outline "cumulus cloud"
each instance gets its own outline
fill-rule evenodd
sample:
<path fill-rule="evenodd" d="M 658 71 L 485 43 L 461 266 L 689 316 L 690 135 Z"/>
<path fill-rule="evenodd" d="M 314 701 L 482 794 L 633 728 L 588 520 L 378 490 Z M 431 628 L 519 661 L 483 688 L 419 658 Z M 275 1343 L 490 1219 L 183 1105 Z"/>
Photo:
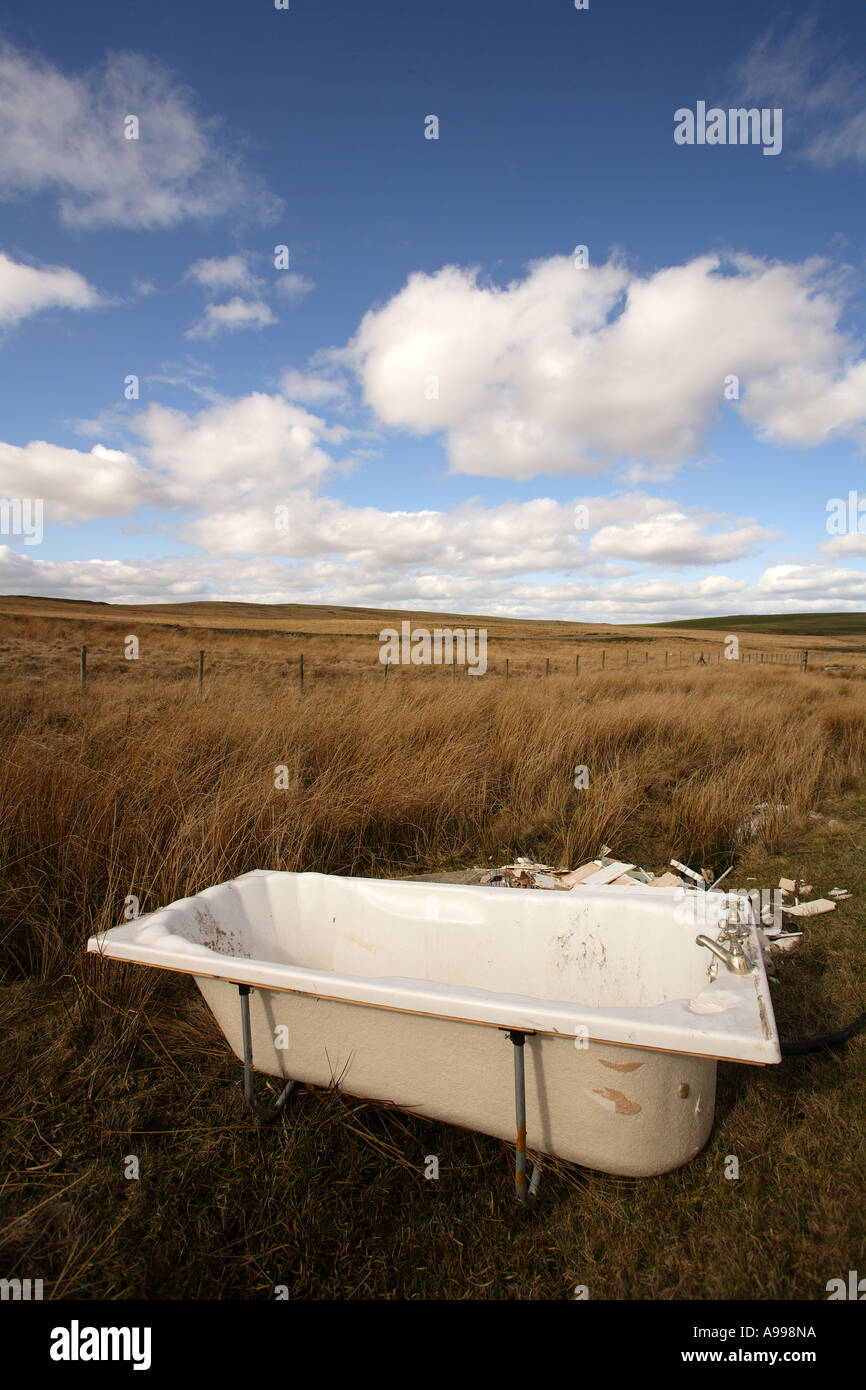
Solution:
<path fill-rule="evenodd" d="M 349 400 L 349 392 L 344 380 L 325 376 L 314 372 L 304 372 L 290 367 L 283 372 L 280 382 L 280 390 L 289 399 L 313 405 L 325 406 L 329 405 L 338 406 L 347 404 Z"/>
<path fill-rule="evenodd" d="M 79 273 L 68 268 L 55 266 L 39 268 L 14 261 L 0 252 L 0 329 L 13 326 L 25 318 L 44 310 L 53 308 L 88 309 L 100 307 L 110 302 Z"/>
<path fill-rule="evenodd" d="M 225 257 L 202 258 L 189 265 L 185 278 L 195 281 L 206 293 L 212 301 L 219 295 L 234 288 L 243 292 L 226 302 L 208 304 L 203 316 L 188 330 L 186 336 L 192 338 L 211 338 L 220 332 L 248 328 L 257 329 L 278 322 L 263 297 L 268 283 L 251 269 L 249 253 L 239 252 Z M 315 288 L 314 283 L 295 273 L 280 273 L 273 282 L 278 292 L 288 299 L 296 301 Z"/>
<path fill-rule="evenodd" d="M 539 582 L 452 576 L 435 573 L 406 574 L 382 569 L 373 574 L 350 562 L 323 559 L 294 563 L 263 557 L 208 559 L 186 556 L 130 561 L 75 560 L 59 561 L 42 560 L 37 553 L 0 545 L 0 592 L 42 594 L 73 598 L 93 598 L 119 603 L 224 600 L 270 603 L 323 603 L 603 622 L 648 622 L 728 612 L 747 613 L 821 611 L 829 606 L 824 598 L 812 596 L 799 568 L 792 565 L 786 579 L 775 570 L 768 585 L 715 574 L 690 585 L 662 579 L 623 580 L 610 584 L 593 577 Z M 866 576 L 856 571 L 834 571 L 833 603 L 841 611 L 861 610 Z"/>
<path fill-rule="evenodd" d="M 731 524 L 730 518 L 671 509 L 670 502 L 641 493 L 561 503 L 547 497 L 486 507 L 475 499 L 448 510 L 391 511 L 370 507 L 352 507 L 303 489 L 290 493 L 275 488 L 266 502 L 257 498 L 193 520 L 181 527 L 181 537 L 210 554 L 233 553 L 303 557 L 337 555 L 374 573 L 386 566 L 413 574 L 424 568 L 450 576 L 501 576 L 589 569 L 594 573 L 629 573 L 629 562 L 655 563 L 666 568 L 701 567 L 745 556 L 773 534 L 750 522 Z M 276 524 L 276 508 L 284 508 L 280 526 Z M 726 529 L 710 531 L 722 521 Z"/>
<path fill-rule="evenodd" d="M 235 552 L 305 557 L 339 555 L 373 573 L 384 567 L 415 571 L 427 567 L 454 574 L 464 573 L 485 574 L 533 572 L 582 564 L 579 544 L 574 533 L 572 508 L 544 498 L 487 509 L 474 501 L 449 510 L 389 511 L 372 507 L 354 507 L 309 493 L 282 493 L 275 489 L 269 504 L 227 509 L 192 522 L 183 532 L 183 538 L 213 554 Z M 284 526 L 275 525 L 275 509 L 281 505 L 287 508 Z"/>
<path fill-rule="evenodd" d="M 142 451 L 150 469 L 164 478 L 173 500 L 189 507 L 238 505 L 251 494 L 313 486 L 334 466 L 334 461 L 323 445 L 342 442 L 346 432 L 328 426 L 322 419 L 278 396 L 255 393 L 237 400 L 217 403 L 194 415 L 155 404 L 134 417 L 129 428 L 144 442 Z"/>
<path fill-rule="evenodd" d="M 803 600 L 804 609 L 813 605 L 845 607 L 856 602 L 861 605 L 866 597 L 866 572 L 855 570 L 834 568 L 814 563 L 805 565 L 781 564 L 768 568 L 754 587 L 761 597 L 780 595 L 788 599 Z"/>
<path fill-rule="evenodd" d="M 240 253 L 236 253 L 223 258 L 202 258 L 189 265 L 186 275 L 208 291 L 216 293 L 235 288 L 251 292 L 263 283 L 250 269 L 246 256 Z"/>
<path fill-rule="evenodd" d="M 591 474 L 625 462 L 659 474 L 698 456 L 723 408 L 736 410 L 769 441 L 807 448 L 844 432 L 862 436 L 866 425 L 866 365 L 837 325 L 844 306 L 841 288 L 818 261 L 783 266 L 744 256 L 707 256 L 641 277 L 615 262 L 578 270 L 567 256 L 534 263 L 525 278 L 504 288 L 480 283 L 478 272 L 449 265 L 435 274 L 415 274 L 384 307 L 368 312 L 341 358 L 358 373 L 366 401 L 383 424 L 425 435 L 442 433 L 452 471 L 523 480 L 542 473 Z M 738 378 L 739 399 L 724 398 L 731 377 Z"/>
<path fill-rule="evenodd" d="M 822 552 L 832 558 L 839 558 L 861 556 L 866 557 L 866 525 L 864 531 L 847 533 L 842 535 L 834 536 L 820 548 Z"/>
<path fill-rule="evenodd" d="M 293 272 L 281 272 L 276 278 L 276 286 L 278 291 L 287 298 L 291 300 L 298 300 L 316 288 L 315 282 Z"/>
<path fill-rule="evenodd" d="M 652 563 L 674 568 L 730 562 L 753 553 L 761 541 L 773 539 L 777 532 L 750 522 L 731 529 L 708 532 L 705 527 L 713 519 L 700 513 L 692 515 L 676 510 L 663 512 L 649 520 L 630 524 L 613 524 L 601 528 L 591 538 L 588 547 L 591 554 Z"/>
<path fill-rule="evenodd" d="M 194 94 L 162 66 L 137 52 L 110 53 L 102 64 L 74 76 L 6 44 L 0 50 L 0 197 L 46 192 L 57 195 L 62 222 L 80 228 L 111 226 L 142 229 L 172 227 L 190 218 L 207 219 L 244 210 L 251 218 L 265 220 L 278 214 L 281 205 L 245 167 L 227 132 L 198 111 Z M 139 118 L 139 139 L 126 139 L 124 123 L 129 114 Z"/>
<path fill-rule="evenodd" d="M 459 579 L 586 571 L 616 577 L 635 563 L 701 567 L 746 555 L 773 533 L 745 520 L 693 509 L 641 492 L 582 497 L 568 503 L 545 498 L 487 506 L 475 498 L 448 509 L 390 510 L 369 506 L 352 506 L 322 492 L 323 483 L 342 465 L 335 451 L 353 441 L 352 431 L 331 424 L 285 397 L 258 393 L 233 401 L 218 401 L 194 415 L 155 404 L 114 424 L 140 441 L 128 452 L 98 444 L 88 454 L 35 441 L 26 447 L 0 446 L 0 489 L 13 496 L 41 496 L 50 502 L 49 519 L 63 521 L 132 514 L 145 504 L 176 510 L 175 531 L 180 539 L 212 555 L 251 555 L 317 560 L 335 557 L 371 576 L 386 570 L 406 576 L 437 573 Z M 86 422 L 90 434 L 100 422 Z"/>
<path fill-rule="evenodd" d="M 0 442 L 0 497 L 44 498 L 47 523 L 66 523 L 123 515 L 148 504 L 164 504 L 170 500 L 165 486 L 127 453 L 97 445 L 88 452 L 62 447 L 43 441 L 33 441 L 22 447 Z"/>
<path fill-rule="evenodd" d="M 242 329 L 259 329 L 277 322 L 269 306 L 261 300 L 246 300 L 239 296 L 234 296 L 230 301 L 218 304 L 208 304 L 202 317 L 187 330 L 185 337 L 210 339 L 221 332 L 232 332 Z"/>

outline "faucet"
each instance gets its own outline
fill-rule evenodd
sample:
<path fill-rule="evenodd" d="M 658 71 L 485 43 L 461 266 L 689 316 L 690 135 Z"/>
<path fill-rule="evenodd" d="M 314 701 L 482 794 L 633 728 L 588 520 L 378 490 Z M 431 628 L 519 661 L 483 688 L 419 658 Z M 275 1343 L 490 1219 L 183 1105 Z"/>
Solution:
<path fill-rule="evenodd" d="M 729 950 L 705 934 L 699 934 L 695 939 L 696 943 L 707 948 L 721 960 L 729 971 L 742 975 L 751 973 L 755 967 L 743 950 L 739 940 L 735 934 L 731 939 L 731 946 Z"/>

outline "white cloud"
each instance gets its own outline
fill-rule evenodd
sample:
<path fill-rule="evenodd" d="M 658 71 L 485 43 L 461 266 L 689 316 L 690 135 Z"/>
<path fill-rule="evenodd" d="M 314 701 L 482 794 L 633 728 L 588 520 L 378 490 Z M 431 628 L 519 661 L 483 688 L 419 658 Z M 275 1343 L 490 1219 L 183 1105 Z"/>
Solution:
<path fill-rule="evenodd" d="M 313 405 L 343 405 L 349 402 L 349 394 L 345 381 L 327 377 L 311 372 L 305 372 L 292 368 L 284 370 L 280 382 L 280 390 L 289 399 Z"/>
<path fill-rule="evenodd" d="M 187 506 L 217 508 L 223 505 L 238 505 L 251 494 L 309 487 L 333 467 L 333 460 L 321 445 L 341 440 L 344 432 L 330 429 L 322 419 L 277 396 L 255 393 L 231 402 L 219 402 L 193 416 L 155 404 L 135 417 L 130 428 L 144 441 L 143 453 L 151 469 L 166 477 L 173 499 Z"/>
<path fill-rule="evenodd" d="M 14 261 L 0 252 L 0 328 L 13 326 L 25 318 L 44 310 L 53 308 L 88 309 L 100 307 L 109 301 L 79 273 L 68 268 L 55 266 L 39 268 Z"/>
<path fill-rule="evenodd" d="M 641 494 L 579 500 L 589 522 L 586 532 L 575 528 L 575 503 L 560 503 L 546 497 L 488 507 L 471 500 L 450 510 L 388 511 L 371 507 L 352 507 L 303 487 L 293 491 L 274 485 L 269 496 L 251 496 L 246 504 L 214 510 L 181 526 L 181 538 L 212 554 L 238 553 L 294 557 L 339 556 L 373 574 L 385 567 L 414 574 L 423 569 L 446 576 L 481 577 L 590 570 L 594 573 L 629 573 L 628 567 L 616 561 L 655 563 L 663 568 L 702 567 L 743 557 L 773 533 L 748 522 L 732 525 L 728 517 L 671 510 L 671 502 Z M 276 528 L 274 507 L 288 507 L 288 526 Z M 708 527 L 724 522 L 728 529 L 711 532 Z"/>
<path fill-rule="evenodd" d="M 144 378 L 150 383 L 156 383 L 183 388 L 213 404 L 225 403 L 225 398 L 213 386 L 208 385 L 208 378 L 213 378 L 214 370 L 212 365 L 187 357 L 184 362 L 167 361 L 162 363 L 158 371 Z M 105 433 L 105 427 L 101 419 L 94 421 L 77 420 L 74 427 L 78 433 L 99 435 Z M 116 417 L 113 428 L 122 422 Z"/>
<path fill-rule="evenodd" d="M 194 415 L 155 404 L 131 417 L 115 417 L 115 425 L 142 441 L 134 451 L 111 450 L 99 444 L 88 454 L 35 441 L 25 449 L 0 445 L 0 489 L 12 496 L 42 496 L 49 502 L 48 520 L 62 521 L 131 514 L 146 503 L 180 512 L 174 529 L 179 538 L 214 556 L 244 554 L 313 561 L 338 559 L 366 577 L 388 572 L 413 579 L 438 572 L 446 583 L 521 575 L 588 572 L 609 578 L 629 574 L 628 562 L 653 562 L 664 567 L 705 566 L 743 556 L 773 532 L 719 514 L 682 508 L 669 500 L 638 492 L 560 502 L 547 497 L 487 507 L 475 498 L 446 511 L 429 508 L 414 511 L 352 506 L 319 493 L 324 479 L 341 468 L 333 449 L 352 439 L 351 433 L 280 397 L 259 393 L 234 401 L 220 401 Z M 112 424 L 107 420 L 85 422 L 87 434 Z M 277 508 L 287 507 L 288 526 L 275 525 Z"/>
<path fill-rule="evenodd" d="M 294 272 L 280 272 L 277 276 L 275 283 L 278 291 L 286 297 L 292 300 L 300 299 L 317 287 L 314 282 Z"/>
<path fill-rule="evenodd" d="M 739 525 L 736 529 L 709 532 L 704 528 L 715 519 L 702 514 L 688 515 L 679 510 L 662 513 L 647 521 L 640 521 L 629 525 L 614 524 L 603 527 L 592 536 L 588 548 L 591 554 L 659 564 L 664 567 L 703 566 L 740 559 L 752 553 L 760 542 L 774 538 L 776 533 L 753 522 Z"/>
<path fill-rule="evenodd" d="M 785 33 L 773 27 L 760 36 L 736 70 L 744 101 L 783 108 L 786 139 L 793 133 L 796 149 L 815 164 L 831 167 L 843 162 L 866 163 L 866 106 L 863 101 L 864 67 L 847 57 L 845 37 L 837 33 L 831 40 L 814 15 L 805 17 Z"/>
<path fill-rule="evenodd" d="M 837 325 L 844 305 L 841 286 L 829 280 L 820 261 L 788 266 L 746 257 L 705 257 L 642 277 L 615 263 L 578 270 L 567 256 L 533 264 L 524 280 L 502 288 L 480 285 L 477 272 L 449 266 L 432 275 L 416 273 L 386 305 L 367 314 L 341 358 L 358 372 L 367 401 L 383 424 L 424 435 L 442 432 L 452 471 L 524 479 L 543 473 L 586 474 L 630 462 L 647 476 L 695 458 L 724 409 L 737 411 L 769 441 L 807 448 L 842 432 L 862 436 L 866 422 L 866 365 Z M 740 400 L 725 400 L 726 379 L 739 377 Z"/>
<path fill-rule="evenodd" d="M 32 441 L 23 447 L 0 442 L 0 497 L 44 498 L 46 524 L 72 522 L 126 514 L 146 504 L 164 504 L 170 499 L 159 478 L 150 475 L 130 454 L 97 445 L 87 453 L 41 441 Z"/>
<path fill-rule="evenodd" d="M 184 335 L 189 338 L 211 338 L 220 332 L 227 331 L 232 332 L 242 329 L 259 329 L 277 322 L 269 306 L 261 300 L 245 300 L 238 295 L 225 303 L 207 305 L 203 316 Z"/>
<path fill-rule="evenodd" d="M 6 45 L 0 51 L 0 197 L 50 191 L 58 197 L 62 222 L 75 227 L 119 226 L 141 229 L 171 227 L 189 218 L 206 219 L 244 210 L 253 219 L 273 218 L 281 206 L 244 167 L 225 130 L 198 112 L 194 95 L 165 68 L 139 53 L 110 53 L 99 67 L 71 76 L 51 64 Z M 129 114 L 139 118 L 139 139 L 125 139 L 124 122 Z"/>
<path fill-rule="evenodd" d="M 763 597 L 781 595 L 789 599 L 803 600 L 805 608 L 813 603 L 827 607 L 857 602 L 861 605 L 866 598 L 866 572 L 858 570 L 840 569 L 814 563 L 809 565 L 780 564 L 767 569 L 755 586 L 756 592 Z"/>
<path fill-rule="evenodd" d="M 202 258 L 190 265 L 186 273 L 187 277 L 193 279 L 206 290 L 217 293 L 234 288 L 250 292 L 261 286 L 262 281 L 251 272 L 245 254 L 236 253 L 223 258 Z"/>
<path fill-rule="evenodd" d="M 853 532 L 832 537 L 829 541 L 820 547 L 821 551 L 832 559 L 840 559 L 847 557 L 866 556 L 866 531 L 862 532 Z M 861 524 L 866 524 L 861 517 Z"/>
<path fill-rule="evenodd" d="M 591 577 L 534 583 L 506 577 L 464 578 L 424 572 L 414 575 L 385 570 L 369 574 L 351 563 L 320 560 L 292 564 L 275 559 L 177 557 L 126 561 L 79 560 L 43 561 L 36 552 L 0 545 L 0 592 L 40 594 L 121 602 L 232 600 L 267 603 L 323 603 L 599 622 L 648 622 L 724 613 L 861 611 L 866 575 L 855 571 L 822 571 L 828 587 L 815 575 L 804 585 L 800 568 L 794 566 L 786 579 L 777 568 L 767 572 L 770 581 L 753 584 L 716 574 L 695 583 L 656 579 L 626 580 L 610 584 Z"/>

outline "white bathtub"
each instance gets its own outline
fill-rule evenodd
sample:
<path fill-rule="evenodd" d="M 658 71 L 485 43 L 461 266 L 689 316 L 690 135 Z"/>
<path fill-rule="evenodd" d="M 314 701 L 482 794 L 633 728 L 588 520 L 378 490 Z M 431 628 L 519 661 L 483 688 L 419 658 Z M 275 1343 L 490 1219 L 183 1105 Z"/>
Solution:
<path fill-rule="evenodd" d="M 259 1072 L 391 1102 L 416 1114 L 514 1140 L 515 1085 L 510 1038 L 525 1034 L 526 1111 L 529 1149 L 615 1174 L 643 1176 L 669 1171 L 695 1156 L 708 1139 L 713 1122 L 717 1058 L 763 1065 L 781 1060 L 767 979 L 748 899 L 740 938 L 751 971 L 735 974 L 696 941 L 709 895 L 633 886 L 540 891 L 256 871 L 91 938 L 87 949 L 108 957 L 192 974 L 236 1055 L 244 1056 L 238 985 L 251 986 L 251 1060 Z"/>

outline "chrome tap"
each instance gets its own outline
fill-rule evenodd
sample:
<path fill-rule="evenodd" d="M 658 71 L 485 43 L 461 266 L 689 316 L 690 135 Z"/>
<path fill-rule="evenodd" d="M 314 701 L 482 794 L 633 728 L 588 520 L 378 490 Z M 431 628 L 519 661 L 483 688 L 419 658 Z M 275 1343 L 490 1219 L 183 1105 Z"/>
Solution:
<path fill-rule="evenodd" d="M 722 961 L 728 970 L 734 973 L 742 975 L 751 973 L 755 967 L 744 951 L 737 935 L 733 934 L 730 938 L 730 950 L 705 934 L 699 934 L 695 939 L 696 943 L 707 948 Z"/>

